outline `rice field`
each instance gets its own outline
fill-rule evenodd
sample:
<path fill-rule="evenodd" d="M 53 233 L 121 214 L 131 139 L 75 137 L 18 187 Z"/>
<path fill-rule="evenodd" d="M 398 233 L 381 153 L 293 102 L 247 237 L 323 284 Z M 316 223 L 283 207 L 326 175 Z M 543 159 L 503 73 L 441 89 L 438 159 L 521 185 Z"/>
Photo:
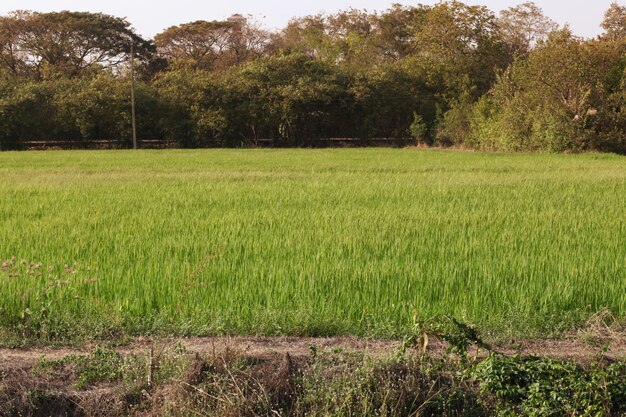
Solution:
<path fill-rule="evenodd" d="M 447 314 L 502 335 L 538 335 L 566 330 L 605 308 L 620 319 L 626 318 L 626 157 L 596 154 L 570 155 L 492 154 L 403 149 L 333 149 L 325 150 L 215 150 L 0 152 L 0 332 L 51 340 L 77 334 L 247 334 L 400 336 L 410 331 L 416 320 Z"/>

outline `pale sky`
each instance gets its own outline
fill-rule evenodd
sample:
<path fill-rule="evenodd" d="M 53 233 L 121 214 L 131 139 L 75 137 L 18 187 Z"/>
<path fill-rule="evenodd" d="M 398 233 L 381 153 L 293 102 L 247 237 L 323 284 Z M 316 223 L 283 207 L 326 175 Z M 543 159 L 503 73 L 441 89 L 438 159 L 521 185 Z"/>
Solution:
<path fill-rule="evenodd" d="M 141 35 L 150 38 L 167 27 L 196 20 L 222 20 L 234 13 L 249 14 L 253 16 L 267 29 L 276 29 L 284 27 L 290 18 L 323 12 L 332 13 L 350 8 L 365 9 L 369 11 L 381 11 L 387 9 L 394 2 L 406 5 L 425 4 L 436 4 L 435 0 L 402 1 L 386 0 L 325 0 L 311 1 L 293 0 L 289 1 L 267 0 L 231 0 L 198 2 L 189 0 L 160 1 L 132 0 L 111 0 L 107 1 L 87 0 L 0 0 L 0 16 L 17 9 L 44 12 L 66 10 L 100 12 L 126 18 Z M 546 15 L 561 25 L 568 23 L 576 35 L 587 37 L 593 37 L 601 33 L 600 24 L 604 13 L 611 4 L 612 0 L 534 0 L 535 4 L 542 8 Z M 524 2 L 526 0 L 468 0 L 464 3 L 485 5 L 495 12 Z M 617 3 L 622 6 L 626 5 L 625 0 L 618 0 Z"/>

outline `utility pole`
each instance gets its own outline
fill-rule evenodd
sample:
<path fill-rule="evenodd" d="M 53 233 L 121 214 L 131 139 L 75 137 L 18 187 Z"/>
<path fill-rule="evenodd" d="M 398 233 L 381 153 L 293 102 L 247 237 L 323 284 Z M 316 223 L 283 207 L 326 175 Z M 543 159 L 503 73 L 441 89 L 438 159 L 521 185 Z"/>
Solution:
<path fill-rule="evenodd" d="M 131 38 L 130 53 L 130 66 L 131 88 L 131 113 L 132 131 L 133 149 L 138 149 L 137 137 L 136 126 L 135 103 L 135 80 L 134 57 L 134 42 Z"/>

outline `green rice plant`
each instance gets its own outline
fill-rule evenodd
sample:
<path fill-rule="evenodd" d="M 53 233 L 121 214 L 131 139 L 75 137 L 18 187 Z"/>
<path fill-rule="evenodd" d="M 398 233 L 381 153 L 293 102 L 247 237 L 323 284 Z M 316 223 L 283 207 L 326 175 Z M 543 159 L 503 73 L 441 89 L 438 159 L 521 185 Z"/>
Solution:
<path fill-rule="evenodd" d="M 6 334 L 19 328 L 24 339 L 56 339 L 79 334 L 89 337 L 126 334 L 173 333 L 187 335 L 235 333 L 253 334 L 399 336 L 411 331 L 416 315 L 423 319 L 446 314 L 501 335 L 548 335 L 569 329 L 605 307 L 623 320 L 626 307 L 626 159 L 613 155 L 588 154 L 578 155 L 496 154 L 399 149 L 329 149 L 325 150 L 199 150 L 0 153 L 0 264 L 0 326 Z M 43 314 L 42 302 L 46 313 L 30 321 L 24 318 L 27 311 Z M 27 267 L 31 264 L 43 266 L 31 275 Z M 13 269 L 24 258 L 26 265 Z"/>

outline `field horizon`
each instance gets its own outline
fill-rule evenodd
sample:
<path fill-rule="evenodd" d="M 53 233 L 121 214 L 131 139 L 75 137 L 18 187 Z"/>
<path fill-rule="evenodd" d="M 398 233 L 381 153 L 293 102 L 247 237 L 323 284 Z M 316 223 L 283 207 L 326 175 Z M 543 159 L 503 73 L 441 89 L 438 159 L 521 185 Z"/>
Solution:
<path fill-rule="evenodd" d="M 0 334 L 7 340 L 62 342 L 78 337 L 84 340 L 112 335 L 207 335 L 222 334 L 267 335 L 401 337 L 429 318 L 449 315 L 499 336 L 549 336 L 576 326 L 603 309 L 622 321 L 626 315 L 626 158 L 608 154 L 510 154 L 408 149 L 291 149 L 213 150 L 0 152 L 0 297 Z"/>

